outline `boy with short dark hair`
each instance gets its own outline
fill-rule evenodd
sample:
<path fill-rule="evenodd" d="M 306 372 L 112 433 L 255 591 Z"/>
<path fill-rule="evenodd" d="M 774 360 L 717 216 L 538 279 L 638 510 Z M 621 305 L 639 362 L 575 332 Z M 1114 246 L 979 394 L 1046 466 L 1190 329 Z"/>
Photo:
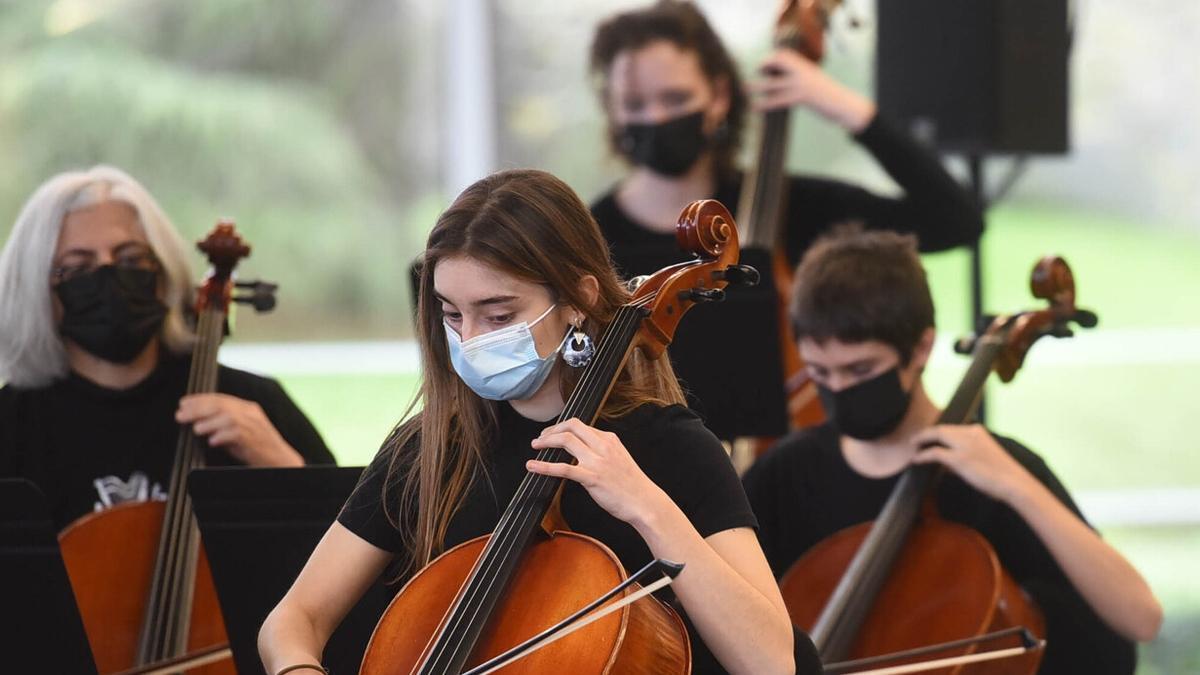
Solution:
<path fill-rule="evenodd" d="M 1133 673 L 1137 657 L 1133 642 L 1153 640 L 1162 622 L 1162 608 L 1137 570 L 1088 526 L 1066 490 L 1038 455 L 1013 440 L 993 435 L 980 425 L 936 425 L 940 411 L 925 391 L 921 378 L 934 342 L 934 306 L 913 237 L 887 232 L 846 231 L 822 239 L 807 252 L 797 272 L 791 311 L 802 356 L 820 394 L 830 422 L 786 436 L 748 470 L 743 482 L 760 523 L 759 537 L 775 573 L 780 576 L 812 546 L 845 527 L 875 519 L 904 469 L 911 464 L 937 462 L 949 469 L 938 486 L 937 503 L 943 517 L 977 529 L 993 546 L 1003 566 L 1040 606 L 1047 621 L 1047 647 L 1039 673 Z"/>

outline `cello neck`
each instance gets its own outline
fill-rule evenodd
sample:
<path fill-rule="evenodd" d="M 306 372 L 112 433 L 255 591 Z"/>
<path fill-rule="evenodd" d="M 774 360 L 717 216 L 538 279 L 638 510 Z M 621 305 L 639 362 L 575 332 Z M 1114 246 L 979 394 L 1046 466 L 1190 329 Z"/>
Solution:
<path fill-rule="evenodd" d="M 916 465 L 905 470 L 817 620 L 810 635 L 824 663 L 844 660 L 858 634 L 894 564 L 905 544 L 921 510 L 921 505 L 941 471 L 935 465 Z M 975 413 L 984 386 L 1004 343 L 1004 336 L 990 334 L 979 339 L 975 346 L 971 363 L 950 401 L 938 419 L 938 424 L 961 424 L 969 421 Z"/>
<path fill-rule="evenodd" d="M 746 244 L 773 251 L 782 241 L 782 215 L 786 207 L 786 176 L 785 169 L 786 147 L 790 122 L 790 109 L 775 109 L 764 113 L 760 137 L 756 152 L 756 161 L 747 169 L 739 199 L 737 222 L 744 225 Z"/>
<path fill-rule="evenodd" d="M 146 611 L 143 619 L 137 655 L 137 665 L 144 665 L 186 654 L 199 548 L 199 535 L 187 489 L 187 478 L 190 471 L 203 465 L 204 453 L 189 423 L 181 426 L 172 468 L 168 496 Z M 217 386 L 217 351 L 224 333 L 225 321 L 233 294 L 232 272 L 238 261 L 250 254 L 250 247 L 241 240 L 232 221 L 222 220 L 199 246 L 214 267 L 196 297 L 197 327 L 186 394 L 215 393 Z"/>
<path fill-rule="evenodd" d="M 517 567 L 523 553 L 553 503 L 562 479 L 527 473 L 500 519 L 476 565 L 447 616 L 446 622 L 430 649 L 418 672 L 424 675 L 462 671 L 487 621 Z M 608 394 L 629 353 L 646 311 L 638 307 L 627 305 L 620 308 L 597 342 L 596 352 L 567 401 L 558 423 L 575 417 L 589 424 L 595 421 Z M 554 448 L 539 453 L 538 459 L 551 462 L 571 461 L 570 455 L 564 449 Z"/>
<path fill-rule="evenodd" d="M 199 535 L 186 485 L 189 472 L 204 465 L 204 454 L 190 425 L 184 424 L 180 428 L 172 469 L 155 567 L 138 650 L 138 665 L 144 665 L 186 653 L 199 542 Z M 215 393 L 217 384 L 217 352 L 223 333 L 226 313 L 222 307 L 209 307 L 200 312 L 197 324 L 197 337 L 193 352 L 186 394 Z"/>
<path fill-rule="evenodd" d="M 782 222 L 786 204 L 786 180 L 785 163 L 790 124 L 790 107 L 763 112 L 761 131 L 755 153 L 755 161 L 747 170 L 739 197 L 737 220 L 743 231 L 746 244 L 772 251 L 782 243 Z M 784 24 L 778 28 L 774 43 L 776 47 L 801 51 L 805 42 L 794 26 Z"/>

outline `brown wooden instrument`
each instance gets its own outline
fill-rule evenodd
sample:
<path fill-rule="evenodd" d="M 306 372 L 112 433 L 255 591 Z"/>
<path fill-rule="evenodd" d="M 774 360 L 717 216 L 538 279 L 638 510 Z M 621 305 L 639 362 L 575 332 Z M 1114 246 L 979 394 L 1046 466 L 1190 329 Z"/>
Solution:
<path fill-rule="evenodd" d="M 850 658 L 857 659 L 981 635 L 1012 626 L 1023 626 L 1042 638 L 1045 626 L 1040 611 L 1004 570 L 990 544 L 977 531 L 939 518 L 931 495 L 942 469 L 932 465 L 918 465 L 906 469 L 876 520 L 847 528 L 816 544 L 790 568 L 781 581 L 781 590 L 794 623 L 809 632 L 825 665 Z M 1075 287 L 1070 269 L 1060 257 L 1046 257 L 1035 266 L 1031 283 L 1034 296 L 1050 301 L 1050 308 L 994 318 L 984 335 L 959 344 L 959 351 L 970 350 L 974 358 L 938 424 L 963 424 L 972 419 L 989 372 L 994 370 L 1005 383 L 1012 379 L 1033 342 L 1044 335 L 1069 336 L 1072 320 L 1087 328 L 1095 324 L 1095 314 L 1075 308 Z M 945 673 L 1034 673 L 1042 652 L 1029 651 L 1020 657 L 937 671 Z M 939 652 L 939 656 L 970 654 L 980 649 L 978 642 Z M 1008 643 L 993 646 L 1011 646 L 1019 637 L 1011 635 Z"/>
<path fill-rule="evenodd" d="M 820 424 L 825 418 L 814 383 L 807 375 L 798 351 L 788 312 L 794 270 L 786 255 L 786 226 L 783 217 L 787 210 L 787 177 L 785 163 L 791 109 L 784 108 L 764 112 L 761 132 L 756 152 L 756 160 L 747 171 L 739 198 L 738 219 L 743 225 L 747 245 L 772 252 L 772 273 L 778 297 L 779 346 L 783 364 L 789 424 L 795 429 Z M 785 0 L 777 20 L 774 43 L 777 48 L 792 49 L 817 63 L 824 55 L 824 33 L 830 13 L 841 0 Z"/>
<path fill-rule="evenodd" d="M 204 443 L 196 440 L 190 424 L 180 428 L 167 502 L 150 501 L 124 504 L 80 518 L 63 530 L 58 540 L 99 673 L 112 673 L 181 657 L 227 642 L 226 632 L 186 487 L 188 472 L 204 465 Z M 215 393 L 217 385 L 217 351 L 225 331 L 227 314 L 233 294 L 232 272 L 238 261 L 250 253 L 230 222 L 222 221 L 198 247 L 207 255 L 213 268 L 196 297 L 197 333 L 186 393 Z M 189 671 L 211 675 L 237 672 L 229 659 Z"/>
<path fill-rule="evenodd" d="M 435 559 L 405 585 L 379 622 L 365 654 L 360 673 L 460 673 L 499 654 L 572 614 L 623 580 L 627 574 L 614 554 L 601 542 L 568 530 L 558 508 L 562 479 L 527 473 L 492 534 L 460 544 Z M 651 359 L 662 356 L 682 315 L 698 302 L 721 299 L 725 285 L 737 282 L 750 271 L 736 266 L 739 250 L 734 220 L 719 202 L 708 200 L 691 203 L 678 220 L 677 236 L 680 246 L 700 259 L 667 267 L 640 284 L 631 301 L 619 309 L 597 342 L 596 353 L 568 399 L 558 421 L 576 417 L 590 424 L 596 420 L 612 385 L 634 347 Z M 652 596 L 632 604 L 504 668 L 504 673 L 690 673 L 690 644 L 680 617 Z M 553 462 L 571 461 L 571 456 L 562 449 L 542 450 L 537 459 Z"/>

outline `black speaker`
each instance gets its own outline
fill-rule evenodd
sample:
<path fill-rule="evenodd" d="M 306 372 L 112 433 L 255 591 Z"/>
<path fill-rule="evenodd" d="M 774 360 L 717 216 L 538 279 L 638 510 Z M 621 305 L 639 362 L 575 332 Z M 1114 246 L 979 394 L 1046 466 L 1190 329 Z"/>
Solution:
<path fill-rule="evenodd" d="M 1068 151 L 1068 60 L 1071 34 L 1067 0 L 877 0 L 876 95 L 880 111 L 941 151 L 968 153 L 1059 154 Z"/>

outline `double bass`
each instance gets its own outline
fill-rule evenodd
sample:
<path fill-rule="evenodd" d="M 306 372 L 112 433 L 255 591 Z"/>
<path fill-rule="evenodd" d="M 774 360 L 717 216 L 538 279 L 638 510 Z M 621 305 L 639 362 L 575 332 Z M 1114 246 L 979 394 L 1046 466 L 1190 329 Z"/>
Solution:
<path fill-rule="evenodd" d="M 62 554 L 98 670 L 102 675 L 182 660 L 203 665 L 187 672 L 214 675 L 235 674 L 229 655 L 225 628 L 186 487 L 189 472 L 204 465 L 205 442 L 196 438 L 190 425 L 182 425 L 176 445 L 167 501 L 130 502 L 82 517 L 66 527 L 58 537 Z M 235 284 L 232 273 L 238 261 L 251 253 L 236 232 L 232 222 L 222 220 L 198 246 L 213 266 L 196 297 L 196 336 L 186 394 L 209 393 L 217 391 L 217 350 L 224 335 L 231 301 L 246 302 L 263 312 L 274 306 L 273 285 L 260 282 Z M 252 288 L 250 295 L 235 296 L 234 287 Z"/>
<path fill-rule="evenodd" d="M 567 617 L 624 580 L 626 573 L 618 559 L 603 543 L 570 530 L 559 509 L 562 479 L 527 473 L 492 533 L 463 543 L 441 554 L 408 581 L 380 619 L 365 653 L 360 672 L 364 675 L 384 673 L 456 674 L 490 660 Z M 695 201 L 681 213 L 675 234 L 681 247 L 698 258 L 668 267 L 642 281 L 627 304 L 620 307 L 597 341 L 595 355 L 568 398 L 558 422 L 575 417 L 588 424 L 596 421 L 613 383 L 634 348 L 653 360 L 663 355 L 683 314 L 697 303 L 722 299 L 727 284 L 753 283 L 755 270 L 736 266 L 739 251 L 734 219 L 718 201 Z M 690 642 L 680 616 L 656 598 L 650 596 L 626 606 L 579 631 L 504 667 L 504 673 L 631 673 L 684 674 L 690 672 Z M 573 459 L 564 449 L 546 449 L 536 458 L 553 463 Z"/>
<path fill-rule="evenodd" d="M 946 667 L 938 673 L 1034 673 L 1042 656 L 1036 640 L 1045 636 L 1044 620 L 1039 609 L 1003 568 L 990 543 L 974 529 L 940 518 L 932 497 L 943 468 L 935 465 L 914 465 L 904 471 L 876 520 L 837 531 L 808 550 L 784 575 L 779 585 L 793 622 L 809 633 L 825 666 L 853 659 L 854 670 L 883 661 L 909 664 L 931 653 L 946 658 L 983 659 L 981 640 L 995 655 L 1012 654 L 1003 661 L 976 662 L 956 670 Z M 937 424 L 963 424 L 972 419 L 986 380 L 994 370 L 1004 383 L 1013 379 L 1033 342 L 1044 336 L 1069 337 L 1072 325 L 1094 327 L 1097 315 L 1075 307 L 1075 284 L 1069 265 L 1059 257 L 1045 257 L 1036 264 L 1030 281 L 1033 296 L 1049 301 L 1049 308 L 995 317 L 981 336 L 961 341 L 955 349 L 973 354 L 970 366 Z"/>
<path fill-rule="evenodd" d="M 747 171 L 739 197 L 738 220 L 742 223 L 747 245 L 770 252 L 773 278 L 777 295 L 778 342 L 783 366 L 788 421 L 791 428 L 797 429 L 820 424 L 825 418 L 814 382 L 808 377 L 797 348 L 788 312 L 794 270 L 786 255 L 787 178 L 785 163 L 791 111 L 785 108 L 765 111 L 754 162 Z M 815 62 L 820 62 L 824 55 L 824 35 L 829 15 L 841 0 L 785 0 L 777 18 L 774 42 L 776 48 L 793 50 Z"/>

